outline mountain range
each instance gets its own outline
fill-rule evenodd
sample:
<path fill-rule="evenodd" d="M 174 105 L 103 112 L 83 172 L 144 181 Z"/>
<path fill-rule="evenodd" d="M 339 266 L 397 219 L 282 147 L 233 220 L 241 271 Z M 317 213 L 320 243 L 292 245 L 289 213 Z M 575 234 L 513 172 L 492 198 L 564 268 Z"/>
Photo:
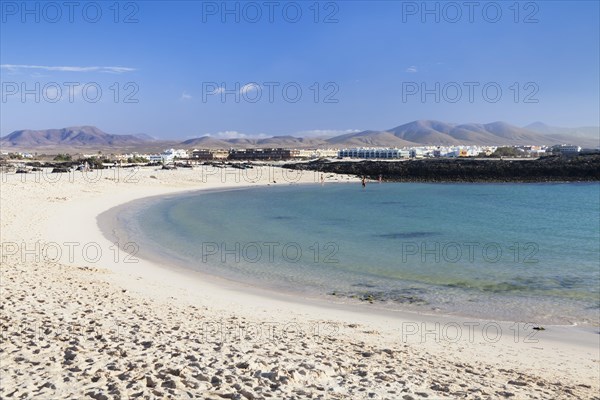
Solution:
<path fill-rule="evenodd" d="M 576 144 L 585 147 L 600 147 L 600 127 L 564 128 L 554 127 L 538 122 L 522 127 L 511 125 L 505 122 L 456 124 L 430 120 L 418 120 L 386 130 L 369 130 L 326 138 L 307 138 L 288 136 L 276 136 L 269 138 L 245 138 L 223 139 L 207 136 L 186 140 L 182 142 L 157 140 L 145 134 L 117 135 L 107 133 L 93 126 L 81 126 L 58 129 L 16 131 L 0 139 L 0 147 L 5 151 L 10 149 L 29 150 L 68 150 L 75 151 L 88 150 L 157 151 L 167 147 L 200 148 L 225 148 L 274 147 L 301 148 L 362 147 L 398 147 L 432 145 L 549 145 L 560 143 Z"/>
<path fill-rule="evenodd" d="M 98 128 L 91 126 L 76 126 L 59 129 L 35 130 L 23 130 L 15 131 L 8 135 L 0 139 L 0 146 L 4 148 L 7 147 L 15 147 L 33 149 L 49 147 L 80 147 L 84 148 L 133 146 L 140 145 L 153 140 L 150 136 L 144 134 L 130 135 L 121 135 L 109 134 L 104 132 Z"/>

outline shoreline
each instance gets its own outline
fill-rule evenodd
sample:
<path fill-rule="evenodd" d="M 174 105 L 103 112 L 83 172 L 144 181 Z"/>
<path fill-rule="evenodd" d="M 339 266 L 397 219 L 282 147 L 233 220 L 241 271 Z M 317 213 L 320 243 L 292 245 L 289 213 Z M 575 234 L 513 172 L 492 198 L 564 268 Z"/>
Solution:
<path fill-rule="evenodd" d="M 138 237 L 144 233 L 135 233 L 124 225 L 137 219 L 133 214 L 150 205 L 167 198 L 177 198 L 229 191 L 243 191 L 254 188 L 246 185 L 245 187 L 200 189 L 166 196 L 160 195 L 138 199 L 116 206 L 98 215 L 97 219 L 101 232 L 112 242 L 123 243 L 135 241 L 138 246 L 136 255 L 152 263 L 173 271 L 188 275 L 192 279 L 206 281 L 218 286 L 239 291 L 245 291 L 268 298 L 282 300 L 298 305 L 311 304 L 320 307 L 357 313 L 372 313 L 402 320 L 413 318 L 437 319 L 448 322 L 454 319 L 460 319 L 464 321 L 474 320 L 500 323 L 507 326 L 516 323 L 526 323 L 532 326 L 581 327 L 587 330 L 600 328 L 595 321 L 584 323 L 576 322 L 538 321 L 544 317 L 537 318 L 537 323 L 528 322 L 523 319 L 506 319 L 471 315 L 466 312 L 449 312 L 430 310 L 425 306 L 412 306 L 404 304 L 367 304 L 363 301 L 353 299 L 349 297 L 333 297 L 324 293 L 308 292 L 261 282 L 244 282 L 239 275 L 227 276 L 195 269 L 189 266 L 190 259 L 180 258 L 174 253 L 168 254 L 169 249 L 165 248 L 161 250 L 152 248 L 153 244 L 146 242 L 146 246 L 139 246 Z M 303 183 L 296 186 L 321 186 L 313 183 Z M 125 213 L 125 221 L 120 221 Z"/>
<path fill-rule="evenodd" d="M 346 317 L 351 316 L 358 318 L 362 316 L 369 320 L 368 314 L 373 314 L 379 317 L 397 319 L 400 323 L 415 320 L 419 322 L 452 322 L 459 320 L 465 322 L 478 321 L 499 323 L 504 325 L 504 331 L 508 331 L 511 324 L 517 323 L 517 321 L 503 321 L 458 315 L 428 313 L 414 310 L 387 310 L 379 308 L 375 310 L 364 304 L 341 304 L 323 299 L 300 297 L 293 294 L 289 295 L 278 291 L 256 286 L 214 275 L 193 270 L 178 265 L 166 264 L 170 261 L 166 258 L 156 259 L 140 259 L 143 265 L 155 267 L 159 271 L 171 272 L 190 280 L 193 285 L 207 285 L 218 292 L 222 290 L 226 292 L 233 291 L 242 296 L 249 295 L 259 300 L 263 306 L 270 301 L 277 302 L 283 302 L 285 306 L 300 307 L 303 312 L 307 312 L 303 307 L 314 308 L 315 318 L 319 317 L 322 311 L 330 317 L 331 311 L 347 313 Z M 237 190 L 242 190 L 259 186 L 258 185 L 242 185 L 240 186 L 228 186 L 191 189 L 187 188 L 173 192 L 155 194 L 151 196 L 137 197 L 109 208 L 95 216 L 99 233 L 106 237 L 106 230 L 114 228 L 114 226 L 106 225 L 104 230 L 100 228 L 98 221 L 102 214 L 109 213 L 129 208 L 135 202 L 158 201 L 166 197 L 192 195 L 205 192 L 215 192 Z M 599 327 L 590 325 L 564 324 L 548 325 L 556 328 L 575 329 L 581 329 L 581 333 L 588 333 L 597 331 Z M 573 336 L 565 331 L 554 338 L 558 343 L 573 340 L 573 344 L 581 344 L 579 340 L 574 340 Z M 313 182 L 295 183 L 293 185 L 319 185 Z M 360 311 L 352 310 L 353 307 L 359 307 Z M 264 187 L 269 183 L 259 185 Z M 283 185 L 287 186 L 292 184 L 288 183 Z M 241 305 L 246 301 L 240 301 Z M 356 183 L 360 182 L 357 177 Z M 588 344 L 593 343 L 592 339 Z"/>
<path fill-rule="evenodd" d="M 175 367 L 191 363 L 182 356 L 198 354 L 220 366 L 214 368 L 203 363 L 185 368 L 199 368 L 209 381 L 195 379 L 185 373 L 161 375 L 165 367 L 139 365 L 141 377 L 132 384 L 135 390 L 179 398 L 187 390 L 208 396 L 241 391 L 233 385 L 241 378 L 253 380 L 255 398 L 263 398 L 259 391 L 280 397 L 306 398 L 308 393 L 325 393 L 336 398 L 338 394 L 329 391 L 341 378 L 352 383 L 340 389 L 340 399 L 362 387 L 384 399 L 423 392 L 438 397 L 457 397 L 462 390 L 460 381 L 473 388 L 472 396 L 505 391 L 519 396 L 536 397 L 591 397 L 599 387 L 594 373 L 599 361 L 597 330 L 574 327 L 550 327 L 545 331 L 536 333 L 537 342 L 527 341 L 532 331 L 515 333 L 514 326 L 497 323 L 503 334 L 495 341 L 482 335 L 482 324 L 464 326 L 477 320 L 408 315 L 404 320 L 372 312 L 362 313 L 323 307 L 319 304 L 298 304 L 287 299 L 265 298 L 246 288 L 220 287 L 204 279 L 172 270 L 143 259 L 136 263 L 125 263 L 123 254 L 110 250 L 112 244 L 99 228 L 97 218 L 104 212 L 132 201 L 153 196 L 165 196 L 225 185 L 215 179 L 207 184 L 199 185 L 192 172 L 148 170 L 140 171 L 140 181 L 129 186 L 106 179 L 94 184 L 76 179 L 73 183 L 53 184 L 21 182 L 17 176 L 8 177 L 2 192 L 3 241 L 32 243 L 36 241 L 94 243 L 106 251 L 93 263 L 77 252 L 69 261 L 24 263 L 17 257 L 2 260 L 3 293 L 7 298 L 3 326 L 25 326 L 38 309 L 71 297 L 90 308 L 99 321 L 113 321 L 119 328 L 120 340 L 104 342 L 104 346 L 126 349 L 128 356 L 115 356 L 120 360 L 152 353 L 159 360 L 164 348 L 179 348 L 182 355 L 162 362 Z M 114 360 L 114 355 L 97 353 L 96 341 L 85 334 L 70 338 L 79 355 L 73 359 L 62 355 L 66 350 L 62 342 L 57 342 L 42 354 L 55 351 L 58 364 L 52 372 L 43 368 L 27 377 L 16 375 L 21 361 L 13 361 L 14 354 L 23 354 L 26 359 L 36 359 L 25 343 L 9 332 L 7 350 L 2 356 L 2 370 L 7 378 L 0 393 L 7 395 L 9 386 L 28 393 L 58 372 L 80 363 L 85 375 L 77 378 L 78 372 L 67 372 L 78 384 L 57 384 L 41 389 L 42 396 L 59 397 L 65 393 L 85 394 L 89 390 L 111 394 L 105 384 L 114 380 L 122 392 L 132 392 L 115 376 L 90 380 Z M 292 324 L 299 328 L 300 337 L 278 336 L 258 343 L 239 337 L 226 337 L 223 327 L 275 323 L 280 332 Z M 464 336 L 456 341 L 432 339 L 422 327 L 435 327 L 435 323 L 462 327 Z M 268 389 L 269 377 L 254 376 L 263 360 L 277 363 L 279 376 L 287 376 L 287 384 Z M 226 345 L 238 360 L 250 360 L 247 368 L 229 367 L 221 350 Z M 464 372 L 465 367 L 493 371 L 478 385 Z M 180 333 L 164 335 L 174 324 L 184 337 L 192 338 L 204 329 L 204 340 L 188 342 L 180 338 Z M 21 287 L 26 291 L 32 284 L 38 288 L 33 297 L 15 302 Z M 424 375 L 416 372 L 433 358 L 437 367 Z M 386 375 L 395 381 L 391 388 L 373 377 Z M 65 324 L 71 317 L 54 320 L 49 310 L 46 323 Z M 326 329 L 316 336 L 306 334 L 314 325 Z M 238 378 L 218 377 L 218 367 Z M 396 378 L 380 368 L 386 366 L 396 370 Z M 84 366 L 86 359 L 94 360 L 94 370 Z M 281 347 L 279 358 L 267 355 Z M 321 364 L 328 360 L 337 364 L 336 368 Z M 222 330 L 206 332 L 207 324 Z M 142 340 L 151 340 L 150 347 L 140 346 Z M 364 363 L 361 373 L 352 363 Z M 312 368 L 301 366 L 302 362 L 312 363 Z M 45 305 L 40 306 L 39 298 L 45 298 Z M 72 316 L 75 321 L 89 318 Z M 69 291 L 60 296 L 63 287 Z M 462 362 L 464 367 L 451 366 Z M 66 307 L 56 305 L 52 310 Z M 150 178 L 155 173 L 160 179 Z"/>

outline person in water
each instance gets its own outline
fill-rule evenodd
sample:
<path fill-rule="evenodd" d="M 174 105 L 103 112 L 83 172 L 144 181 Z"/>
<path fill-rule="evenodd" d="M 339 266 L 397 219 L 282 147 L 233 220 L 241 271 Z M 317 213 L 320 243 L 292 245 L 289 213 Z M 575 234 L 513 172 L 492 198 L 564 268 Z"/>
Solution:
<path fill-rule="evenodd" d="M 364 175 L 362 178 L 362 187 L 365 188 L 366 186 L 366 178 Z"/>

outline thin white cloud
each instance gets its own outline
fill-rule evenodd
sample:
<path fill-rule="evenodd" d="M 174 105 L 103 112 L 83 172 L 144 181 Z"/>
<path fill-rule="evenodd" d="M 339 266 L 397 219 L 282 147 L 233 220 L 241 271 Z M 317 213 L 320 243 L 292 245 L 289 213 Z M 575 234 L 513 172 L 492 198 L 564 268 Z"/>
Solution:
<path fill-rule="evenodd" d="M 193 97 L 189 94 L 185 92 L 184 91 L 181 95 L 180 100 L 191 100 L 192 98 Z"/>
<path fill-rule="evenodd" d="M 260 90 L 261 88 L 260 84 L 254 83 L 249 83 L 244 85 L 240 88 L 238 92 L 241 94 L 247 94 L 251 92 Z M 220 86 L 210 92 L 209 94 L 213 95 L 218 94 L 225 93 L 227 88 Z"/>
<path fill-rule="evenodd" d="M 341 135 L 345 134 L 354 133 L 360 132 L 360 130 L 354 129 L 348 129 L 346 130 L 309 130 L 297 132 L 292 136 L 298 137 L 323 138 L 327 138 Z"/>
<path fill-rule="evenodd" d="M 51 76 L 49 75 L 38 72 L 33 72 L 30 76 L 33 78 L 46 78 Z"/>
<path fill-rule="evenodd" d="M 417 73 L 418 71 L 418 67 L 413 65 L 413 66 L 408 67 L 406 70 L 406 72 L 411 73 Z"/>
<path fill-rule="evenodd" d="M 249 83 L 241 87 L 240 92 L 240 94 L 246 94 L 253 91 L 257 91 L 262 87 L 256 83 Z"/>
<path fill-rule="evenodd" d="M 52 66 L 30 65 L 1 64 L 0 68 L 13 72 L 17 72 L 21 70 L 39 70 L 48 71 L 71 72 L 91 72 L 114 73 L 118 74 L 135 71 L 137 70 L 135 68 L 112 66 L 92 66 L 88 67 L 78 66 Z"/>
<path fill-rule="evenodd" d="M 246 138 L 248 137 L 248 135 L 240 132 L 234 131 L 222 131 L 214 134 L 209 134 L 209 136 L 221 139 Z"/>
<path fill-rule="evenodd" d="M 246 134 L 241 132 L 235 131 L 222 131 L 214 133 L 208 133 L 203 136 L 208 136 L 219 139 L 245 139 L 243 138 L 252 139 L 271 137 L 268 135 L 263 133 L 255 134 Z"/>

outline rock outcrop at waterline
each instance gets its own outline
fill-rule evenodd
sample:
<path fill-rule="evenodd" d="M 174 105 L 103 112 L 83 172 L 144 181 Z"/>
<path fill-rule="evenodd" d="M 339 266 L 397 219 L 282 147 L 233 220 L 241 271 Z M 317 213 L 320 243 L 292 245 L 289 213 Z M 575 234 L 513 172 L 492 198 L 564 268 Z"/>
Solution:
<path fill-rule="evenodd" d="M 305 163 L 285 164 L 285 168 L 316 171 L 328 173 L 350 174 L 375 179 L 381 178 L 386 181 L 407 182 L 519 182 L 600 181 L 600 154 L 584 155 L 570 158 L 557 156 L 551 156 L 538 159 L 509 160 L 495 159 L 431 159 L 396 161 L 333 161 L 321 160 Z"/>

